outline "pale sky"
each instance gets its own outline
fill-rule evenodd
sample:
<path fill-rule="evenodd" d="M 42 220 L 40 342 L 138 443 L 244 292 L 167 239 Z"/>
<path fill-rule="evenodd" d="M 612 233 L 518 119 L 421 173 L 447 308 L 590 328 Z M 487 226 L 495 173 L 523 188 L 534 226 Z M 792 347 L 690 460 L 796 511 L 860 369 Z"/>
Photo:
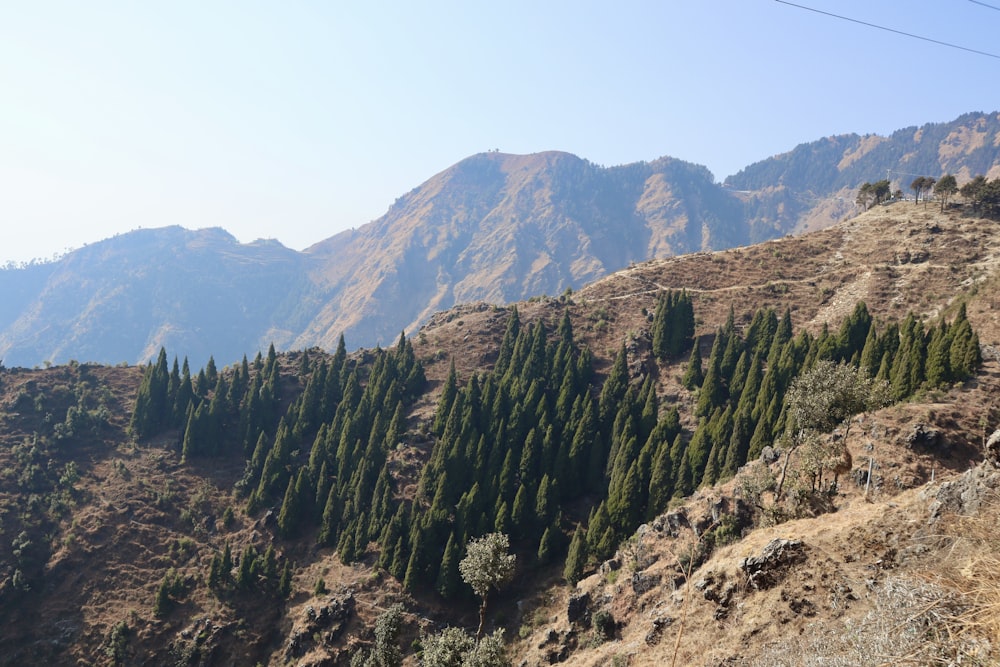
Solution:
<path fill-rule="evenodd" d="M 514 154 L 560 149 L 607 166 L 667 155 L 707 166 L 720 181 L 745 166 L 824 136 L 853 132 L 886 134 L 907 126 L 949 121 L 968 111 L 1000 111 L 1000 60 L 853 23 L 771 0 L 468 2 L 213 2 L 35 1 L 0 5 L 0 263 L 43 258 L 143 226 L 223 227 L 244 242 L 271 237 L 296 250 L 381 216 L 396 198 L 466 156 L 496 148 Z M 801 0 L 801 5 L 1000 56 L 1000 2 Z"/>

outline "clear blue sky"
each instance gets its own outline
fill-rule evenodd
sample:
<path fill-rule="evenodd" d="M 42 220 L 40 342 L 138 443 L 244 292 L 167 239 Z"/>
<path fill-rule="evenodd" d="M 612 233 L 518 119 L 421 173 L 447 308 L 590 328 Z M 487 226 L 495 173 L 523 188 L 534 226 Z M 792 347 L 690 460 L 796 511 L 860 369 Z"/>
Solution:
<path fill-rule="evenodd" d="M 382 215 L 395 198 L 470 154 L 497 148 L 513 154 L 562 149 L 605 166 L 671 156 L 708 166 L 719 181 L 746 165 L 827 135 L 853 132 L 886 134 L 906 126 L 951 120 L 967 111 L 1000 111 L 1000 60 L 897 35 L 768 0 L 569 2 L 214 2 L 56 2 L 8 2 L 0 11 L 0 262 L 42 258 L 136 228 L 179 224 L 191 228 L 221 225 L 243 241 L 273 237 L 296 250 Z M 965 0 L 898 2 L 846 0 L 801 0 L 803 5 L 978 50 L 1000 54 L 1000 11 Z"/>

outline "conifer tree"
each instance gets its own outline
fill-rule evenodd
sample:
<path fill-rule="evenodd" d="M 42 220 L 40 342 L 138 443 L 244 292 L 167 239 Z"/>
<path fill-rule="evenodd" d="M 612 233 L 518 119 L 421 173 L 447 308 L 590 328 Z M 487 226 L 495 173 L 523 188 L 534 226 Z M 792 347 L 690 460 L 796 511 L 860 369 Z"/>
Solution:
<path fill-rule="evenodd" d="M 648 498 L 647 518 L 651 519 L 665 509 L 673 493 L 673 486 L 672 473 L 673 463 L 670 457 L 670 450 L 673 442 L 665 438 L 659 442 L 653 457 L 649 485 L 647 494 Z"/>
<path fill-rule="evenodd" d="M 451 531 L 443 554 L 437 579 L 436 588 L 439 594 L 446 599 L 452 597 L 459 590 L 460 579 L 458 565 L 461 555 L 460 551 L 461 547 L 460 541 L 456 540 L 455 533 Z"/>
<path fill-rule="evenodd" d="M 286 560 L 282 568 L 278 586 L 278 593 L 280 598 L 286 599 L 290 596 L 292 589 L 292 570 L 290 562 Z"/>
<path fill-rule="evenodd" d="M 539 544 L 536 556 L 539 563 L 543 565 L 550 563 L 557 557 L 559 548 L 559 542 L 560 532 L 557 526 L 553 525 L 548 525 L 543 532 Z"/>
<path fill-rule="evenodd" d="M 577 523 L 569 548 L 563 572 L 563 577 L 570 586 L 574 586 L 582 577 L 587 560 L 587 545 L 586 534 L 581 525 Z"/>
<path fill-rule="evenodd" d="M 694 415 L 701 417 L 709 416 L 714 409 L 722 405 L 726 399 L 726 393 L 721 372 L 721 360 L 723 352 L 723 333 L 719 330 L 712 348 L 705 377 L 698 395 L 698 399 Z"/>
<path fill-rule="evenodd" d="M 699 346 L 696 341 L 692 348 L 691 353 L 682 380 L 682 385 L 691 391 L 701 386 L 704 380 L 703 362 Z"/>
<path fill-rule="evenodd" d="M 621 402 L 628 388 L 627 355 L 625 345 L 623 341 L 608 376 L 605 381 L 601 391 L 599 405 L 600 421 L 602 428 L 611 426 L 615 417 L 619 410 Z"/>
<path fill-rule="evenodd" d="M 941 319 L 938 326 L 933 329 L 927 348 L 927 358 L 925 368 L 925 382 L 928 387 L 937 387 L 948 381 L 952 376 L 950 365 L 951 340 L 945 320 Z"/>
<path fill-rule="evenodd" d="M 278 516 L 277 521 L 279 532 L 281 536 L 287 539 L 295 535 L 298 529 L 299 513 L 299 499 L 296 489 L 296 479 L 290 476 L 284 497 Z M 305 469 L 300 469 L 300 478 Z"/>

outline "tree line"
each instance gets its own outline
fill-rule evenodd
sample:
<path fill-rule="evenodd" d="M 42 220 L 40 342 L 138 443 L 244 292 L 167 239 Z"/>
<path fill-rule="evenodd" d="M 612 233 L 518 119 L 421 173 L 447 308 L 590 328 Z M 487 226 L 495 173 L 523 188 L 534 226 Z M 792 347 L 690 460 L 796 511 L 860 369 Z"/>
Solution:
<path fill-rule="evenodd" d="M 1000 214 L 1000 178 L 991 180 L 982 175 L 978 175 L 959 188 L 955 175 L 945 174 L 938 178 L 923 176 L 918 176 L 909 184 L 915 195 L 915 203 L 920 203 L 922 194 L 926 205 L 929 193 L 933 193 L 940 202 L 941 211 L 945 210 L 951 200 L 956 194 L 960 194 L 967 203 L 971 205 L 974 212 L 990 217 L 994 217 Z M 902 189 L 892 193 L 890 181 L 885 178 L 874 183 L 866 182 L 859 188 L 856 203 L 865 210 L 894 198 L 898 199 L 902 198 Z"/>

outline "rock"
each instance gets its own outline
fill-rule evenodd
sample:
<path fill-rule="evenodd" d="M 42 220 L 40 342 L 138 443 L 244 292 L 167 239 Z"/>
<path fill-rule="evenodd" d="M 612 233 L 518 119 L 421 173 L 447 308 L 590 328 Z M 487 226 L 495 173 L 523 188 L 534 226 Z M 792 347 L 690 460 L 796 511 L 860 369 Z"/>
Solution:
<path fill-rule="evenodd" d="M 994 466 L 1000 466 L 1000 429 L 998 429 L 990 436 L 986 442 L 986 459 Z"/>
<path fill-rule="evenodd" d="M 577 595 L 572 595 L 569 599 L 567 605 L 567 618 L 570 623 L 575 623 L 578 621 L 586 621 L 589 614 L 589 608 L 591 601 L 590 594 L 585 592 Z"/>
<path fill-rule="evenodd" d="M 677 537 L 683 529 L 692 527 L 689 520 L 683 509 L 674 512 L 671 512 L 660 517 L 663 520 L 661 532 L 665 532 L 673 537 Z"/>
<path fill-rule="evenodd" d="M 564 644 L 551 650 L 546 653 L 546 659 L 549 664 L 554 664 L 567 661 L 569 654 L 569 647 Z"/>
<path fill-rule="evenodd" d="M 301 657 L 310 651 L 315 637 L 319 636 L 327 644 L 333 643 L 343 631 L 353 614 L 355 603 L 353 593 L 348 593 L 343 597 L 331 596 L 325 604 L 317 609 L 312 605 L 307 605 L 301 618 L 296 623 L 286 642 L 285 653 L 286 659 Z"/>
<path fill-rule="evenodd" d="M 922 423 L 918 423 L 914 425 L 913 429 L 904 439 L 904 443 L 906 447 L 912 450 L 921 450 L 925 451 L 938 448 L 941 444 L 943 439 L 941 432 Z"/>
<path fill-rule="evenodd" d="M 539 643 L 538 648 L 541 649 L 548 645 L 557 643 L 559 639 L 559 633 L 554 629 L 550 628 L 545 634 L 541 642 Z"/>
<path fill-rule="evenodd" d="M 631 578 L 631 585 L 635 594 L 640 595 L 650 590 L 661 583 L 662 577 L 658 574 L 652 574 L 644 572 L 634 572 Z"/>
<path fill-rule="evenodd" d="M 952 480 L 942 483 L 936 490 L 932 490 L 930 509 L 930 521 L 934 522 L 945 514 L 971 515 L 979 512 L 984 503 L 995 496 L 1000 487 L 1000 472 L 991 465 L 980 465 L 969 470 Z"/>
<path fill-rule="evenodd" d="M 652 619 L 652 627 L 645 637 L 645 644 L 652 646 L 658 644 L 662 636 L 663 630 L 673 624 L 675 618 L 668 616 L 658 616 Z"/>
<path fill-rule="evenodd" d="M 760 459 L 762 461 L 768 465 L 772 464 L 778 461 L 780 457 L 780 451 L 772 446 L 766 446 L 761 450 Z"/>
<path fill-rule="evenodd" d="M 807 557 L 805 544 L 800 540 L 774 539 L 764 547 L 760 555 L 746 558 L 741 561 L 740 568 L 746 576 L 748 584 L 754 589 L 763 590 L 775 586 L 785 575 L 792 566 L 804 562 Z"/>

